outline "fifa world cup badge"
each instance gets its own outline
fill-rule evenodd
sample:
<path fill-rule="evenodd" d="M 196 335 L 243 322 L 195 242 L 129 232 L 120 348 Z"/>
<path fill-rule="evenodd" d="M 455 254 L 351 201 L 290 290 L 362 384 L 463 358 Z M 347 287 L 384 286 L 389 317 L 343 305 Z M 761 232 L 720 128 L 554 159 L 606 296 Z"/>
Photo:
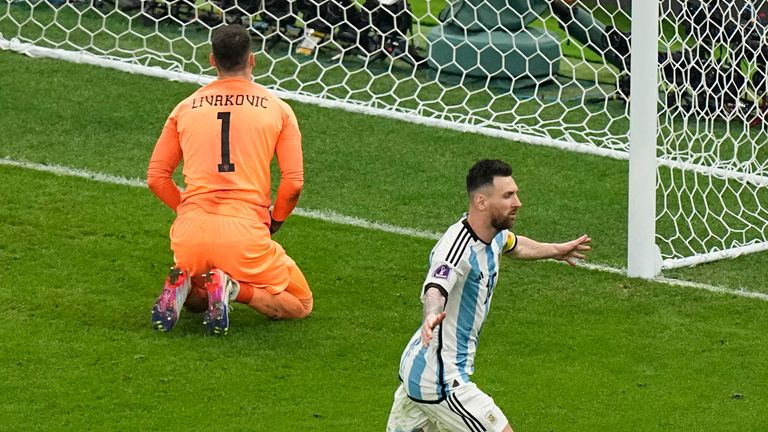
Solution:
<path fill-rule="evenodd" d="M 497 419 L 493 414 L 492 412 L 488 412 L 486 416 L 487 419 L 492 425 L 496 425 L 497 421 Z"/>
<path fill-rule="evenodd" d="M 432 276 L 435 278 L 448 279 L 449 276 L 451 271 L 450 267 L 447 265 L 443 264 L 435 269 Z"/>

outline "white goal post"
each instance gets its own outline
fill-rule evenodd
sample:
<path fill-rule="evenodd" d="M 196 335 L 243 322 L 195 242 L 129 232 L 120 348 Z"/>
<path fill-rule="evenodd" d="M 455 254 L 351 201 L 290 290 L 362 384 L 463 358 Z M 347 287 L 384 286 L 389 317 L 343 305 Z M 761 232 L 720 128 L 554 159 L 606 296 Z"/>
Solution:
<path fill-rule="evenodd" d="M 211 29 L 226 23 L 241 23 L 250 29 L 260 61 L 254 78 L 285 98 L 332 107 L 629 161 L 627 274 L 649 279 L 663 270 L 768 250 L 768 35 L 767 0 L 313 0 L 5 0 L 0 3 L 0 48 L 201 84 L 214 78 L 207 57 Z"/>
<path fill-rule="evenodd" d="M 632 6 L 632 21 L 631 34 L 643 37 L 633 37 L 631 47 L 631 76 L 635 78 L 631 80 L 630 130 L 628 198 L 628 241 L 627 274 L 631 277 L 652 278 L 661 272 L 661 256 L 656 245 L 655 217 L 656 213 L 656 153 L 658 130 L 657 93 L 646 89 L 658 89 L 657 65 L 659 14 L 659 9 L 635 0 Z"/>

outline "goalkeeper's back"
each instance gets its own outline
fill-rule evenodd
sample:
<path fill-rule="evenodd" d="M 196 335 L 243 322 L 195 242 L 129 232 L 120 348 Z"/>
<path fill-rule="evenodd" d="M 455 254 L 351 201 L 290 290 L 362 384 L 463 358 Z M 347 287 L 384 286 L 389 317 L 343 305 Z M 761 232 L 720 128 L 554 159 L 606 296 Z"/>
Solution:
<path fill-rule="evenodd" d="M 181 214 L 191 209 L 201 208 L 210 213 L 243 217 L 257 217 L 268 224 L 270 220 L 271 189 L 270 174 L 271 159 L 277 155 L 281 173 L 281 180 L 271 217 L 275 221 L 284 221 L 294 208 L 303 186 L 303 162 L 300 133 L 295 115 L 288 105 L 262 86 L 251 82 L 250 73 L 253 66 L 253 54 L 248 54 L 246 65 L 236 65 L 233 73 L 222 73 L 222 66 L 212 59 L 219 72 L 219 79 L 201 88 L 177 105 L 167 120 L 150 161 L 148 171 L 148 185 L 167 205 Z M 170 177 L 182 159 L 186 190 L 181 194 Z"/>

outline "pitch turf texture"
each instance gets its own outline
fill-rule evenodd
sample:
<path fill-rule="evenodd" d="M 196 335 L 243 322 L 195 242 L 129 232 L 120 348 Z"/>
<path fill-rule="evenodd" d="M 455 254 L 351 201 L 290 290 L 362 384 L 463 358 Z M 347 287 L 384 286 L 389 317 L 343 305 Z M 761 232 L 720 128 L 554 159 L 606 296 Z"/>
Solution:
<path fill-rule="evenodd" d="M 0 165 L 0 304 L 4 313 L 0 330 L 0 430 L 130 430 L 383 431 L 390 406 L 402 348 L 420 321 L 419 291 L 432 241 L 293 215 L 276 237 L 303 269 L 315 292 L 315 312 L 303 322 L 272 322 L 241 306 L 233 310 L 231 334 L 223 339 L 205 336 L 200 316 L 184 314 L 171 335 L 152 333 L 148 314 L 171 260 L 167 233 L 173 216 L 148 190 Z M 478 351 L 475 382 L 493 396 L 518 431 L 761 431 L 768 422 L 767 305 L 764 301 L 626 278 L 620 275 L 546 262 L 504 261 L 493 305 Z M 483 157 L 504 158 L 513 164 L 524 204 L 516 231 L 542 240 L 564 240 L 586 232 L 594 238 L 593 263 L 625 266 L 627 163 L 293 103 L 304 134 L 307 185 L 299 206 L 439 233 L 464 211 L 463 175 L 475 160 Z M 0 157 L 57 165 L 140 179 L 168 111 L 195 86 L 0 51 Z M 766 292 L 764 284 L 768 256 L 764 253 L 666 274 L 703 283 Z"/>

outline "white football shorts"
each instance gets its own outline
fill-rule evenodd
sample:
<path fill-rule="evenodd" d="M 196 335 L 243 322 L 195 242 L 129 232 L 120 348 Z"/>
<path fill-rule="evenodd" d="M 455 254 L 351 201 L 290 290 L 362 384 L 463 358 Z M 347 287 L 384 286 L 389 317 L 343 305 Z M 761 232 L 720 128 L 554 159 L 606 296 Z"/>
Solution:
<path fill-rule="evenodd" d="M 438 403 L 421 403 L 411 400 L 408 396 L 402 383 L 395 392 L 393 405 L 390 414 L 386 432 L 501 432 L 508 425 L 508 420 L 496 405 L 493 399 L 482 391 L 473 383 L 467 383 L 451 389 L 451 394 L 445 399 Z"/>

